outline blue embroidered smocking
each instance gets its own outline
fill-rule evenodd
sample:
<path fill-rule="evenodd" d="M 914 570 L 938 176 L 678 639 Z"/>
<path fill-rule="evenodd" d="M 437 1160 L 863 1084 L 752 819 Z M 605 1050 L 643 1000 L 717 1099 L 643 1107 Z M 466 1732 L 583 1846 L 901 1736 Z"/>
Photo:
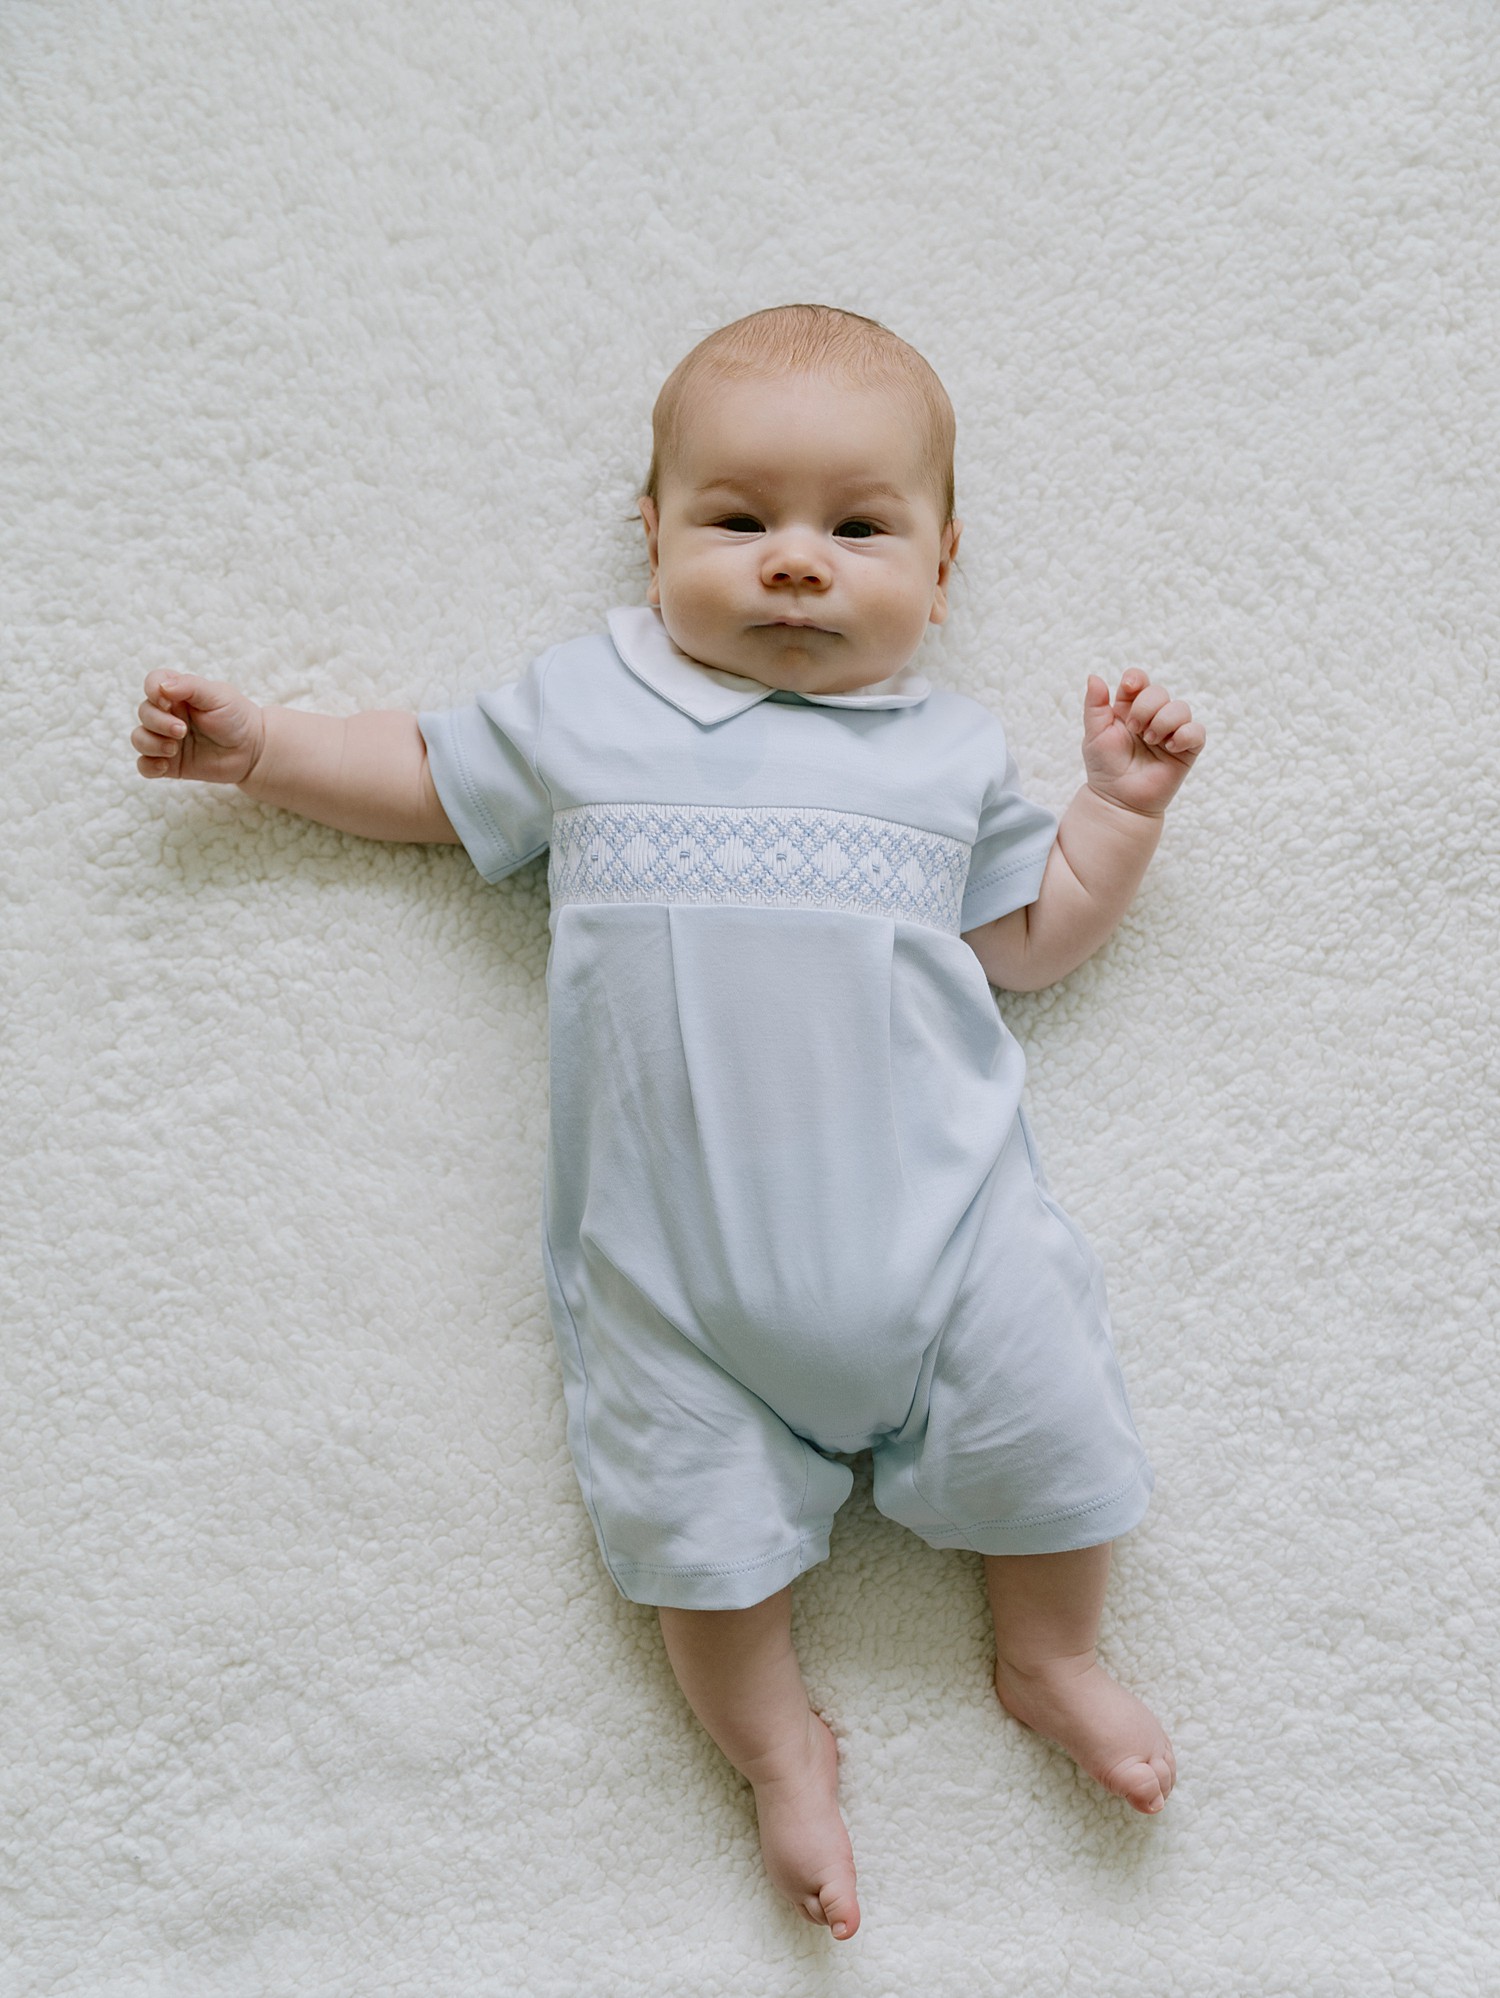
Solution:
<path fill-rule="evenodd" d="M 560 810 L 553 819 L 548 884 L 554 906 L 569 903 L 711 904 L 836 910 L 894 918 L 957 934 L 971 848 L 960 840 L 880 818 L 816 808 L 759 808 L 688 805 L 603 804 Z"/>

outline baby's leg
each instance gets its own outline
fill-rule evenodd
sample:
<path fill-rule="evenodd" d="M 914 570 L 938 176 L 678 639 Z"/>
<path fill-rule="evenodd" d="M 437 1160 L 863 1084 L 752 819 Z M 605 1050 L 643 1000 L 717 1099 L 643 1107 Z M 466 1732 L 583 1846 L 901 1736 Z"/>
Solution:
<path fill-rule="evenodd" d="M 1175 1761 L 1170 1743 L 1152 1713 L 1099 1665 L 1094 1649 L 1111 1558 L 1111 1544 L 1054 1554 L 985 1557 L 986 1580 L 997 1639 L 996 1689 L 1003 1707 L 1025 1725 L 1061 1745 L 1086 1772 L 1144 1812 L 1160 1811 L 1176 1780 Z"/>
<path fill-rule="evenodd" d="M 812 1712 L 790 1635 L 791 1587 L 743 1610 L 658 1610 L 669 1659 L 688 1702 L 712 1739 L 753 1786 L 764 1859 L 772 1881 L 811 1922 L 828 1925 L 838 1940 L 852 1936 L 860 1923 L 852 1849 L 837 1804 L 837 1747 L 826 1725 Z"/>

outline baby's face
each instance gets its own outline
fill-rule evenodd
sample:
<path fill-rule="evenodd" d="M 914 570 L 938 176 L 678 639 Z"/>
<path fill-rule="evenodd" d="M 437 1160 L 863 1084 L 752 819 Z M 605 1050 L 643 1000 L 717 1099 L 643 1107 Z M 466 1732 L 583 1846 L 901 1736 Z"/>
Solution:
<path fill-rule="evenodd" d="M 809 375 L 703 384 L 695 394 L 678 452 L 662 477 L 659 510 L 648 497 L 640 500 L 651 564 L 650 603 L 659 606 L 668 635 L 684 653 L 704 664 L 798 693 L 846 693 L 892 676 L 912 659 L 927 625 L 947 616 L 946 584 L 961 525 L 945 522 L 924 466 L 918 419 L 897 395 Z"/>

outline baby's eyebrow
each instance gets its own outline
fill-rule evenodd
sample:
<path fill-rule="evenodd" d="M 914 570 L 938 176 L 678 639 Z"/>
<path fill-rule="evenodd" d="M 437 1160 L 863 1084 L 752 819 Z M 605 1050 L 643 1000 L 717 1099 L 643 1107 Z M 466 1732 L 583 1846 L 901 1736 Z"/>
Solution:
<path fill-rule="evenodd" d="M 883 481 L 864 481 L 854 480 L 847 486 L 838 489 L 846 504 L 858 499 L 905 504 L 909 495 L 901 489 Z"/>
<path fill-rule="evenodd" d="M 878 501 L 905 505 L 909 496 L 901 489 L 886 482 L 855 479 L 833 489 L 842 504 L 850 504 L 857 500 Z M 729 479 L 715 479 L 695 488 L 694 497 L 701 500 L 717 495 L 742 499 L 755 497 L 758 489 L 753 481 L 741 483 Z"/>

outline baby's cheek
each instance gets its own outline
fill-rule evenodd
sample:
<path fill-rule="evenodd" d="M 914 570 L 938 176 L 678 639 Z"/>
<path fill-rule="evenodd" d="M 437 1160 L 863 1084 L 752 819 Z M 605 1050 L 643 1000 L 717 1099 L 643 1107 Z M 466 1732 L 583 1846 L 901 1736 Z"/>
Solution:
<path fill-rule="evenodd" d="M 929 587 L 924 579 L 908 573 L 888 578 L 875 598 L 875 621 L 882 630 L 890 634 L 890 644 L 893 657 L 892 672 L 904 664 L 919 643 L 928 624 L 935 586 Z"/>
<path fill-rule="evenodd" d="M 664 605 L 669 605 L 685 623 L 699 625 L 712 618 L 716 610 L 722 606 L 728 590 L 728 581 L 719 571 L 719 565 L 699 560 L 684 559 L 671 566 L 663 565 L 660 575 Z"/>

